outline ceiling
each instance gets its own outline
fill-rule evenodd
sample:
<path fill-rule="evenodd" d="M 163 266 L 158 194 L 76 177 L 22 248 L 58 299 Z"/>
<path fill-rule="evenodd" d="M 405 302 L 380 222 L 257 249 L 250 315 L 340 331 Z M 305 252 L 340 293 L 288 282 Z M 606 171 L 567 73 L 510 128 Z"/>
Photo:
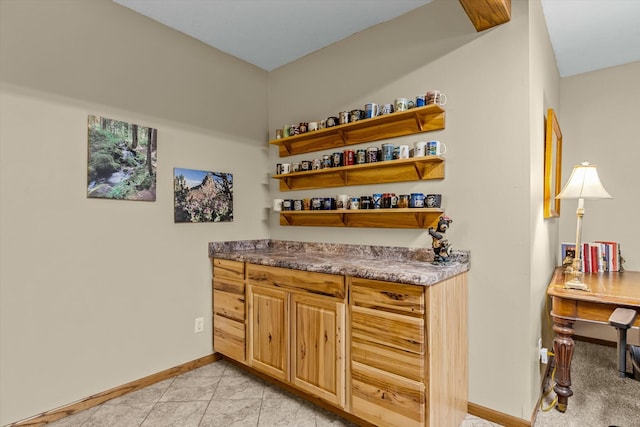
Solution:
<path fill-rule="evenodd" d="M 431 2 L 431 0 L 112 0 L 118 3 L 227 53 L 268 71 L 272 70 L 374 25 L 394 18 Z M 640 60 L 640 0 L 541 0 L 560 74 L 564 77 Z"/>

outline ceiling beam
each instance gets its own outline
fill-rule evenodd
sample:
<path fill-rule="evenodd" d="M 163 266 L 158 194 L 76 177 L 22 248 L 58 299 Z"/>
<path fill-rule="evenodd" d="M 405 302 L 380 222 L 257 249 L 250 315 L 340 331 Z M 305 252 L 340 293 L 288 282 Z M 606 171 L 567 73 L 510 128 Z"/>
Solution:
<path fill-rule="evenodd" d="M 459 0 L 459 1 L 476 29 L 479 32 L 510 21 L 511 17 L 511 0 Z"/>

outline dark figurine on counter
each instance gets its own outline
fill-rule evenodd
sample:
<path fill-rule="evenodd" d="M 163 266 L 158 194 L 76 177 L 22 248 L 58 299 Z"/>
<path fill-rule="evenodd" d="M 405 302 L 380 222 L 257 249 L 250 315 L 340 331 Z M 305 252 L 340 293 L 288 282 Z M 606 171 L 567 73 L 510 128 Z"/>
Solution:
<path fill-rule="evenodd" d="M 427 230 L 432 237 L 432 246 L 435 256 L 432 264 L 436 264 L 440 265 L 449 263 L 449 259 L 451 246 L 445 236 L 445 233 L 449 226 L 453 221 L 448 217 L 444 215 L 440 217 L 436 228 L 431 227 Z"/>

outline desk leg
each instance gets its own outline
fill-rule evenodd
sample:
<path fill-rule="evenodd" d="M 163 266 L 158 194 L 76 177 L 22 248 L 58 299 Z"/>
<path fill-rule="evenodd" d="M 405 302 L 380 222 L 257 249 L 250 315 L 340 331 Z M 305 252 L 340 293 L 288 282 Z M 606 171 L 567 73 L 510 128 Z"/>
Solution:
<path fill-rule="evenodd" d="M 556 408 L 561 412 L 565 412 L 567 408 L 568 398 L 573 395 L 571 388 L 571 381 L 570 370 L 574 347 L 574 342 L 572 338 L 574 331 L 573 326 L 574 320 L 566 319 L 553 316 L 553 330 L 555 334 L 553 345 L 557 369 L 555 379 L 556 383 L 554 390 L 558 396 L 558 403 Z"/>

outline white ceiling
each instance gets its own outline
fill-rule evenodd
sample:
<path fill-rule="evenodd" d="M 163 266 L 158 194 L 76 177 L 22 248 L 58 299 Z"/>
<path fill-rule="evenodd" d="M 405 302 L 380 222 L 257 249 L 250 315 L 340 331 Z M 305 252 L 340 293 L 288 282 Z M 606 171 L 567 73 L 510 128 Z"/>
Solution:
<path fill-rule="evenodd" d="M 112 0 L 118 3 L 225 52 L 268 71 L 272 70 L 369 27 L 394 18 L 433 1 L 429 0 Z M 541 0 L 559 70 L 561 76 L 568 76 L 640 60 L 640 0 Z"/>

